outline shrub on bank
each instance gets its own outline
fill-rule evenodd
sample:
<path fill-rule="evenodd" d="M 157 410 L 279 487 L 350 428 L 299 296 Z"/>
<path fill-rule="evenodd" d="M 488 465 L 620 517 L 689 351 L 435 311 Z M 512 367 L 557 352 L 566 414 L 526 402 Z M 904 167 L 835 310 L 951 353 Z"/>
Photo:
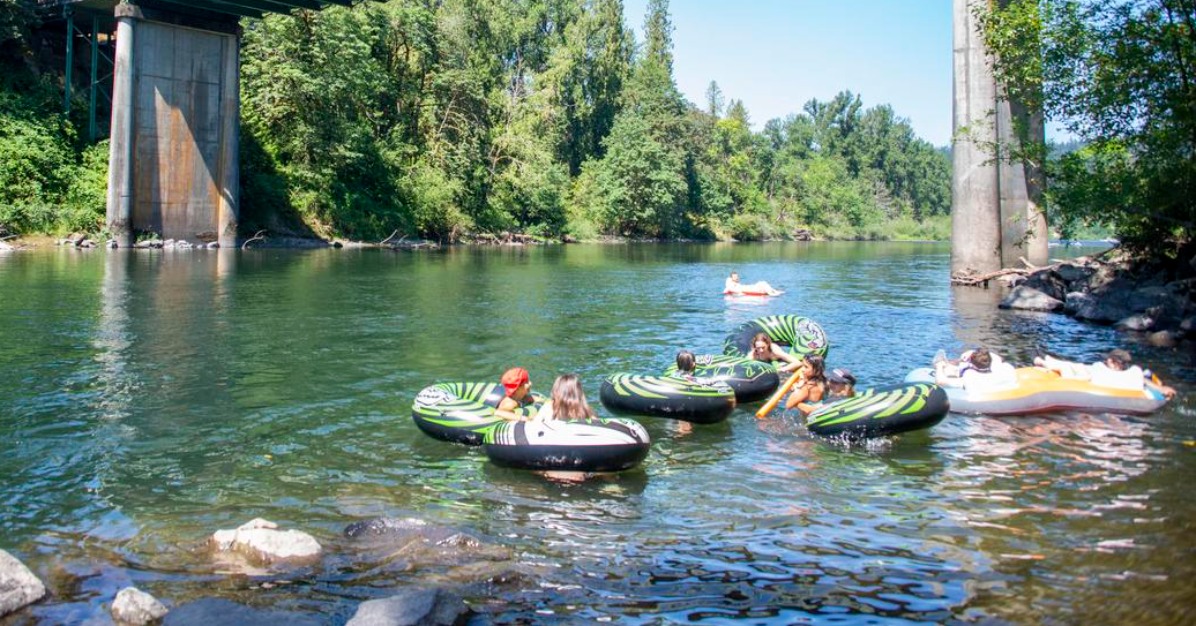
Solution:
<path fill-rule="evenodd" d="M 73 231 L 99 231 L 104 222 L 108 153 L 108 142 L 87 146 L 78 141 L 78 135 L 72 123 L 63 116 L 44 114 L 58 107 L 57 95 L 52 86 L 33 81 L 17 86 L 5 80 L 0 86 L 0 224 L 17 233 L 63 233 Z"/>

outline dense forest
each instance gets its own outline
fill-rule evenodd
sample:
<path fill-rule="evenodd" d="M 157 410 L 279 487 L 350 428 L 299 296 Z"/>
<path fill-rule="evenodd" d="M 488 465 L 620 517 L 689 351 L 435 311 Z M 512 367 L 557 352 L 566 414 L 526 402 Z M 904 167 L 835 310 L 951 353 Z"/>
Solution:
<path fill-rule="evenodd" d="M 916 137 L 908 122 L 886 105 L 865 107 L 861 96 L 845 91 L 825 101 L 811 100 L 789 117 L 769 121 L 753 132 L 748 107 L 711 83 L 703 103 L 687 102 L 673 81 L 672 28 L 666 0 L 652 0 L 644 17 L 643 42 L 627 27 L 621 0 L 394 0 L 242 21 L 242 227 L 368 240 L 394 233 L 452 241 L 488 233 L 518 232 L 536 236 L 737 239 L 792 238 L 946 238 L 949 232 L 950 163 L 943 151 Z M 61 109 L 62 75 L 32 61 L 38 20 L 24 0 L 0 0 L 0 227 L 17 232 L 99 231 L 103 225 L 107 144 L 89 145 L 79 137 L 80 120 L 50 113 Z"/>

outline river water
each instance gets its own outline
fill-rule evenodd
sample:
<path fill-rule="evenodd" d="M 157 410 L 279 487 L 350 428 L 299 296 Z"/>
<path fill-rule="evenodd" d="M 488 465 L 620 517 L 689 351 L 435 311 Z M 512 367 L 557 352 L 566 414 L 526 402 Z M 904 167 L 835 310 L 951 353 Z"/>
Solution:
<path fill-rule="evenodd" d="M 351 554 L 341 533 L 346 524 L 375 516 L 416 517 L 511 548 L 519 577 L 461 588 L 476 612 L 470 623 L 925 623 L 932 622 L 1181 624 L 1196 621 L 1196 457 L 1191 354 L 1137 345 L 1131 337 L 1055 315 L 999 311 L 997 291 L 948 286 L 949 248 L 940 244 L 776 243 L 459 248 L 416 253 L 379 250 L 117 251 L 42 250 L 0 256 L 0 546 L 24 561 L 48 584 L 52 597 L 0 623 L 104 623 L 115 591 L 134 584 L 173 606 L 212 596 L 341 625 L 361 601 L 452 574 L 442 569 L 389 567 Z M 1180 398 L 1150 418 L 1078 413 L 1000 419 L 951 415 L 935 428 L 852 448 L 811 438 L 792 414 L 757 421 L 749 404 L 723 424 L 685 428 L 667 420 L 642 418 L 654 441 L 646 463 L 631 472 L 571 483 L 491 465 L 482 451 L 431 440 L 412 424 L 409 405 L 420 388 L 438 381 L 495 379 L 512 364 L 529 368 L 535 390 L 547 392 L 556 374 L 577 371 L 595 408 L 602 377 L 618 371 L 659 373 L 681 347 L 717 354 L 729 329 L 757 317 L 784 312 L 809 316 L 824 326 L 831 343 L 830 364 L 853 368 L 863 387 L 898 382 L 909 369 L 928 364 L 935 351 L 983 344 L 1024 363 L 1038 343 L 1063 356 L 1090 360 L 1111 347 L 1125 347 L 1180 391 Z M 224 576 L 196 546 L 216 529 L 231 528 L 258 516 L 314 534 L 328 550 L 319 565 L 284 575 Z M 726 299 L 719 292 L 732 268 L 747 282 L 766 280 L 787 292 L 773 299 Z"/>

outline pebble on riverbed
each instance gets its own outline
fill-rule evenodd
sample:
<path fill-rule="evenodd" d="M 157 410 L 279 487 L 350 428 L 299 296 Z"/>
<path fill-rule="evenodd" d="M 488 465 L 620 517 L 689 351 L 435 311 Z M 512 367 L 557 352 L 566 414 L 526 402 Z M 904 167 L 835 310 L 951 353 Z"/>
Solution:
<path fill-rule="evenodd" d="M 277 524 L 261 518 L 257 518 L 233 530 L 219 530 L 210 537 L 210 543 L 218 552 L 231 552 L 246 557 L 251 563 L 259 565 L 269 565 L 281 562 L 294 563 L 303 563 L 316 560 L 321 556 L 322 548 L 315 538 L 308 534 L 297 530 L 280 531 Z"/>
<path fill-rule="evenodd" d="M 46 594 L 45 585 L 23 563 L 4 550 L 0 550 L 0 616 L 7 615 L 39 600 Z"/>

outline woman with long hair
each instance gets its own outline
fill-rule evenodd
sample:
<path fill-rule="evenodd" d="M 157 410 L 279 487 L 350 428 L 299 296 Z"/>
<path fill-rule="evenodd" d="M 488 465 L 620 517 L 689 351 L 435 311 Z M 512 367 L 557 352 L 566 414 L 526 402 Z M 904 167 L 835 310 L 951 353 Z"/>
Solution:
<path fill-rule="evenodd" d="M 590 406 L 587 401 L 579 379 L 577 375 L 572 373 L 559 376 L 555 380 L 551 390 L 551 397 L 542 407 L 536 416 L 536 420 L 583 420 L 596 418 L 596 414 Z"/>
<path fill-rule="evenodd" d="M 801 377 L 795 389 L 786 401 L 786 408 L 791 409 L 803 404 L 812 407 L 822 402 L 827 393 L 827 384 L 824 357 L 816 355 L 806 355 L 802 360 L 799 369 L 792 375 Z"/>
<path fill-rule="evenodd" d="M 762 331 L 753 336 L 752 340 L 750 357 L 754 360 L 776 364 L 779 372 L 793 372 L 801 366 L 801 361 L 778 346 L 773 342 L 770 336 Z"/>

